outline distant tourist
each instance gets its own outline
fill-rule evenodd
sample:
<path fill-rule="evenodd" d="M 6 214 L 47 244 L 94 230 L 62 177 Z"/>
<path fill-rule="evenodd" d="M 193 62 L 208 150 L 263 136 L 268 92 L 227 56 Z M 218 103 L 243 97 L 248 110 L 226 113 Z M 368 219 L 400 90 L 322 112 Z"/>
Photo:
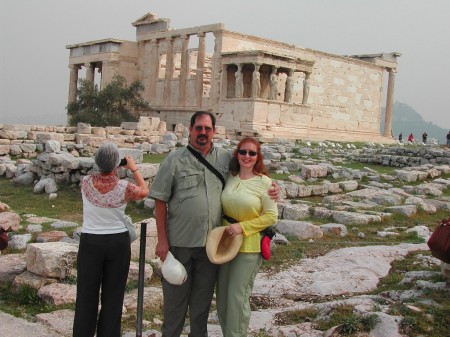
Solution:
<path fill-rule="evenodd" d="M 412 133 L 410 133 L 410 135 L 408 137 L 408 142 L 412 142 L 411 143 L 414 141 L 414 137 Z"/>
<path fill-rule="evenodd" d="M 422 135 L 422 141 L 425 145 L 427 141 L 427 132 L 424 132 Z"/>
<path fill-rule="evenodd" d="M 399 135 L 398 139 L 401 144 L 403 139 L 402 136 L 402 131 Z"/>
<path fill-rule="evenodd" d="M 450 147 L 450 131 L 449 131 L 446 137 L 447 141 L 447 147 Z"/>

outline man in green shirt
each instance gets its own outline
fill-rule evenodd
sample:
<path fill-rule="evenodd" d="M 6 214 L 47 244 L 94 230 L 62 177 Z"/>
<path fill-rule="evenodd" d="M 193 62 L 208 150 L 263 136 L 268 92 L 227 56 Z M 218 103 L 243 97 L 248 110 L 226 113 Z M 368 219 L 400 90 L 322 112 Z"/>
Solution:
<path fill-rule="evenodd" d="M 169 154 L 161 164 L 157 174 L 151 186 L 149 196 L 156 200 L 155 213 L 158 235 L 158 243 L 156 249 L 156 255 L 164 261 L 170 248 L 171 254 L 184 265 L 188 275 L 186 282 L 181 285 L 172 285 L 163 278 L 164 310 L 164 322 L 162 328 L 163 337 L 179 337 L 183 329 L 186 313 L 189 308 L 190 324 L 190 337 L 207 336 L 207 323 L 209 311 L 217 277 L 218 266 L 211 263 L 206 255 L 205 246 L 207 233 L 212 229 L 221 225 L 222 213 L 220 197 L 222 190 L 222 182 L 195 157 L 185 146 Z M 190 139 L 189 146 L 206 158 L 222 175 L 225 180 L 228 172 L 231 155 L 227 150 L 214 146 L 212 142 L 215 131 L 215 117 L 212 113 L 199 111 L 192 116 L 189 129 Z"/>
<path fill-rule="evenodd" d="M 185 317 L 188 310 L 190 319 L 190 337 L 207 337 L 207 322 L 217 277 L 218 266 L 209 261 L 205 248 L 207 234 L 212 229 L 221 225 L 222 219 L 221 195 L 223 186 L 221 180 L 194 156 L 187 147 L 196 151 L 218 170 L 225 180 L 228 175 L 231 154 L 225 149 L 214 146 L 212 141 L 215 131 L 216 118 L 211 112 L 198 111 L 191 118 L 189 129 L 189 145 L 170 153 L 163 161 L 151 186 L 149 196 L 155 199 L 155 213 L 158 235 L 156 254 L 164 261 L 169 250 L 178 261 L 183 264 L 188 275 L 187 280 L 181 285 L 174 285 L 162 279 L 164 302 L 164 322 L 162 328 L 162 337 L 179 337 L 184 327 Z M 269 191 L 270 197 L 276 200 L 279 194 L 279 186 Z"/>

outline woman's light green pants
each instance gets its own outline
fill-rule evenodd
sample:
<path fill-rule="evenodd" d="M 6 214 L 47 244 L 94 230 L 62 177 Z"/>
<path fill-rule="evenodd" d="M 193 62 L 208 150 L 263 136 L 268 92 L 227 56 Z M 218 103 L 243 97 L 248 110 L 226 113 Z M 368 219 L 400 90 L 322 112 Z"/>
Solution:
<path fill-rule="evenodd" d="M 262 263 L 262 258 L 260 253 L 240 253 L 231 261 L 220 266 L 216 293 L 217 301 L 217 312 L 224 337 L 246 337 L 251 315 L 251 310 L 249 300 L 253 287 L 256 275 L 258 272 Z"/>

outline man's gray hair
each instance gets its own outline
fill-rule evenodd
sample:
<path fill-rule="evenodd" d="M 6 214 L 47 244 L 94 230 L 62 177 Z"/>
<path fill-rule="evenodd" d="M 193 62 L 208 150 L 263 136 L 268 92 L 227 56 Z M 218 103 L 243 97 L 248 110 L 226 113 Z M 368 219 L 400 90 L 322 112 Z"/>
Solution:
<path fill-rule="evenodd" d="M 113 171 L 118 165 L 120 161 L 119 152 L 117 145 L 111 142 L 106 142 L 101 144 L 97 151 L 95 155 L 95 162 L 99 169 L 100 173 L 108 173 Z"/>

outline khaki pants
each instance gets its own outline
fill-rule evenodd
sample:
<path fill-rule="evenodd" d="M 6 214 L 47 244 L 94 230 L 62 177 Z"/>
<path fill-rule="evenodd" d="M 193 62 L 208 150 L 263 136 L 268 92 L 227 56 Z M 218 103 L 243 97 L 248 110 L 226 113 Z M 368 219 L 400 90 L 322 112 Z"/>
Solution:
<path fill-rule="evenodd" d="M 254 281 L 262 263 L 262 258 L 260 253 L 240 253 L 231 261 L 220 266 L 218 280 L 216 296 L 217 296 L 217 310 L 223 334 L 224 337 L 246 337 L 251 315 L 251 310 L 249 300 L 253 289 Z"/>

